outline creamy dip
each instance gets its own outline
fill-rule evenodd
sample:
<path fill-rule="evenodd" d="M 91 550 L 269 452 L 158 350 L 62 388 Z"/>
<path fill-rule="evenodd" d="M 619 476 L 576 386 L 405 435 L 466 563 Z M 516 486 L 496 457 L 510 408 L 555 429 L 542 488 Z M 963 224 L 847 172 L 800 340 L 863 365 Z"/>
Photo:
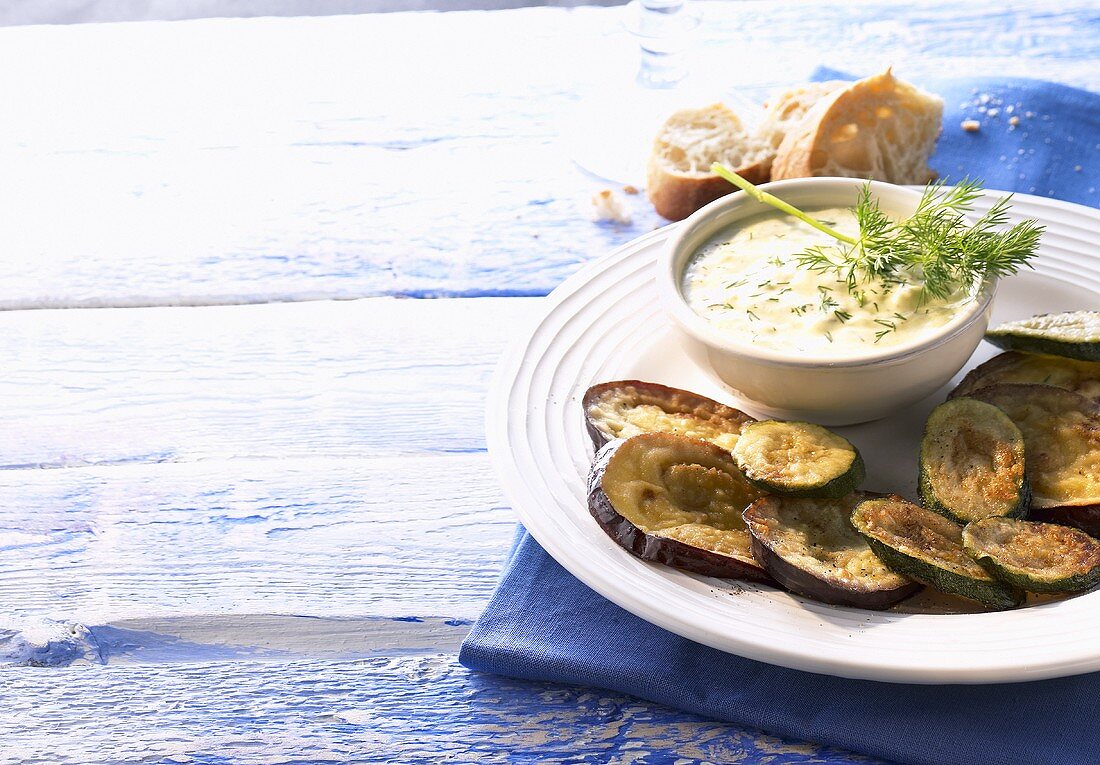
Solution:
<path fill-rule="evenodd" d="M 716 235 L 697 251 L 684 271 L 681 288 L 692 310 L 729 336 L 767 348 L 841 358 L 912 343 L 946 325 L 971 304 L 964 290 L 945 300 L 921 298 L 923 281 L 919 274 L 909 274 L 901 284 L 862 280 L 854 291 L 832 270 L 822 274 L 798 264 L 796 256 L 812 246 L 834 247 L 837 240 L 793 217 L 778 213 L 767 213 L 739 222 Z M 841 208 L 808 209 L 809 215 L 850 236 L 859 236 L 858 225 L 851 210 Z"/>

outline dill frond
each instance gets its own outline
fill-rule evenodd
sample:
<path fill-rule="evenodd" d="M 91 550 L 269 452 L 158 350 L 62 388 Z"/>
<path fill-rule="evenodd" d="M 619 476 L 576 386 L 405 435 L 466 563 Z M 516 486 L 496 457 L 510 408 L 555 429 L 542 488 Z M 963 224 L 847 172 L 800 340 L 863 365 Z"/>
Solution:
<path fill-rule="evenodd" d="M 953 187 L 939 181 L 926 186 L 912 216 L 897 223 L 881 210 L 868 182 L 862 189 L 852 211 L 860 229 L 857 239 L 834 230 L 835 221 L 819 221 L 793 206 L 757 188 L 717 162 L 712 170 L 763 202 L 797 218 L 837 240 L 835 245 L 810 247 L 793 257 L 796 265 L 820 274 L 832 273 L 863 306 L 868 289 L 873 294 L 881 294 L 868 286 L 878 282 L 885 294 L 898 285 L 921 283 L 918 307 L 932 300 L 945 300 L 960 293 L 973 298 L 985 282 L 1017 273 L 1035 254 L 1045 227 L 1030 219 L 1008 226 L 1011 195 L 1001 199 L 971 223 L 967 217 L 981 196 L 981 182 L 967 178 Z M 835 309 L 837 304 L 822 289 L 820 307 L 823 312 Z M 897 327 L 893 321 L 878 321 L 885 328 L 875 335 L 876 342 Z"/>

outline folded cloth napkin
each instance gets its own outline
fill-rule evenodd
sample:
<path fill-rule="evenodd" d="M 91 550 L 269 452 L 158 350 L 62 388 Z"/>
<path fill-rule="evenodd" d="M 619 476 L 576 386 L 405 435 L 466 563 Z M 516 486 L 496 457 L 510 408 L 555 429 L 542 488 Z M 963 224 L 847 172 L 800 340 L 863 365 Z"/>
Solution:
<path fill-rule="evenodd" d="M 920 686 L 849 680 L 781 668 L 719 652 L 658 628 L 608 602 L 565 571 L 521 528 L 494 596 L 463 645 L 459 660 L 472 669 L 534 680 L 567 682 L 609 689 L 790 738 L 809 740 L 912 765 L 1061 765 L 1100 762 L 1100 728 L 1093 719 L 1100 692 L 1100 674 L 1026 683 L 985 686 Z M 932 164 L 946 179 L 981 178 L 987 187 L 1054 197 L 1095 206 L 1100 200 L 1100 95 L 1049 83 L 1016 79 L 922 81 L 922 86 L 945 97 L 945 126 Z M 964 119 L 979 119 L 981 130 L 967 133 L 960 126 Z M 847 76 L 819 69 L 815 80 Z"/>
<path fill-rule="evenodd" d="M 984 77 L 976 78 L 925 80 L 917 84 L 945 98 L 944 127 L 930 164 L 947 182 L 956 182 L 968 176 L 982 181 L 985 188 L 1025 193 L 1093 206 L 1100 206 L 1100 94 L 1040 80 Z M 854 78 L 849 74 L 819 67 L 810 78 L 817 81 Z M 962 129 L 963 121 L 977 120 L 980 128 L 973 132 Z"/>

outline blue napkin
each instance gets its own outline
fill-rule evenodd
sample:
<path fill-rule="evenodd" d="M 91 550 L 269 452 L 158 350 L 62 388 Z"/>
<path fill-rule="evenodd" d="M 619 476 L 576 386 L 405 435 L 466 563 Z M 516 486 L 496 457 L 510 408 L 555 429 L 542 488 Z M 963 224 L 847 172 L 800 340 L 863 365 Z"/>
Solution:
<path fill-rule="evenodd" d="M 1096 207 L 1100 205 L 1100 95 L 1054 83 L 1023 78 L 975 78 L 924 80 L 918 85 L 945 98 L 944 125 L 930 164 L 947 182 L 957 182 L 968 176 L 981 180 L 986 188 L 1033 194 Z M 810 78 L 814 80 L 853 79 L 850 74 L 819 67 Z M 976 119 L 980 128 L 973 133 L 962 129 L 962 122 Z"/>
<path fill-rule="evenodd" d="M 563 569 L 521 528 L 494 596 L 463 645 L 459 660 L 472 669 L 528 679 L 588 685 L 617 691 L 785 737 L 813 741 L 911 765 L 1061 765 L 1100 762 L 1100 728 L 1094 720 L 1100 685 L 1100 674 L 1036 682 L 990 686 L 919 686 L 848 680 L 781 668 L 719 652 L 653 626 L 600 597 Z M 1100 95 L 1032 80 L 987 78 L 920 82 L 946 99 L 944 130 L 931 164 L 947 181 L 980 177 L 987 187 L 1049 196 L 1094 206 L 1100 201 Z M 981 122 L 978 132 L 966 132 L 959 125 L 968 118 Z M 815 80 L 850 76 L 820 69 Z"/>

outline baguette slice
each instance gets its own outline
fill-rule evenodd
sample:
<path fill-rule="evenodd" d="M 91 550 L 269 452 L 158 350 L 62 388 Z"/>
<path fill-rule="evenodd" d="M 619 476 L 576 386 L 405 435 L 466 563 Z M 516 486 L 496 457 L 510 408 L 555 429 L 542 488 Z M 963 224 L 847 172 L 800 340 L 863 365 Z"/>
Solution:
<path fill-rule="evenodd" d="M 787 134 L 797 126 L 808 111 L 823 98 L 852 83 L 846 81 L 835 80 L 799 85 L 788 89 L 774 96 L 766 105 L 766 112 L 757 130 L 757 135 L 770 145 L 774 153 L 779 147 Z"/>
<path fill-rule="evenodd" d="M 816 176 L 860 177 L 900 184 L 924 184 L 937 176 L 927 163 L 942 127 L 943 100 L 897 79 L 888 71 L 859 81 L 824 97 L 810 109 L 796 127 L 788 132 L 779 147 L 772 167 L 771 180 Z"/>
<path fill-rule="evenodd" d="M 663 124 L 654 143 L 647 170 L 647 195 L 659 214 L 670 220 L 681 220 L 715 199 L 737 190 L 734 186 L 710 171 L 711 163 L 722 162 L 753 183 L 766 182 L 773 151 L 769 143 L 747 131 L 737 116 L 723 104 L 717 103 L 703 108 L 678 110 Z"/>

